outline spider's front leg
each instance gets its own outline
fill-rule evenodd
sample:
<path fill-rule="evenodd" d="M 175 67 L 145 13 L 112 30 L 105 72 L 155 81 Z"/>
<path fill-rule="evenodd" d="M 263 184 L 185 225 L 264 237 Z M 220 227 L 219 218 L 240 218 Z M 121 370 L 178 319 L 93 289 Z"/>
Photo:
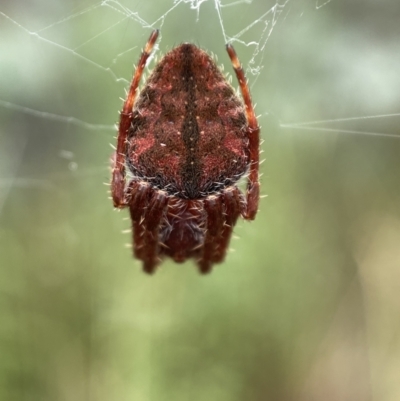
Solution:
<path fill-rule="evenodd" d="M 247 122 L 247 136 L 249 140 L 250 162 L 250 167 L 246 197 L 246 206 L 242 213 L 243 217 L 248 220 L 254 220 L 258 209 L 260 187 L 259 180 L 259 138 L 260 130 L 254 110 L 251 99 L 249 88 L 242 68 L 233 46 L 229 44 L 227 44 L 226 48 L 234 68 L 239 84 L 241 90 L 244 103 Z"/>
<path fill-rule="evenodd" d="M 125 207 L 129 204 L 129 200 L 131 195 L 131 186 L 129 186 L 125 189 L 126 182 L 125 181 L 125 169 L 124 165 L 118 167 L 116 160 L 118 155 L 114 152 L 111 157 L 111 169 L 112 173 L 111 186 L 111 191 L 114 207 L 120 209 Z"/>
<path fill-rule="evenodd" d="M 133 113 L 133 108 L 136 98 L 138 86 L 145 66 L 159 33 L 159 30 L 153 30 L 143 51 L 131 82 L 130 88 L 120 114 L 120 120 L 118 132 L 117 147 L 113 160 L 111 189 L 114 207 L 118 208 L 122 208 L 128 205 L 125 193 L 125 184 L 126 178 L 125 169 L 126 147 L 129 130 L 131 126 Z"/>

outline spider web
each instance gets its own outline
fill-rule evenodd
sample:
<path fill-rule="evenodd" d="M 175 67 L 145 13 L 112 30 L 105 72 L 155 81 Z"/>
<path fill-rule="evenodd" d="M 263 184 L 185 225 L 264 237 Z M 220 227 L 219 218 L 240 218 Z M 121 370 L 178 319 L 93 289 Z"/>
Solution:
<path fill-rule="evenodd" d="M 90 92 L 94 85 L 104 84 L 101 95 L 104 100 L 109 99 L 107 90 L 112 86 L 112 91 L 120 97 L 130 81 L 132 65 L 151 30 L 157 27 L 161 29 L 162 36 L 167 31 L 170 19 L 189 14 L 197 28 L 201 26 L 202 15 L 212 15 L 218 40 L 213 47 L 218 53 L 225 43 L 231 42 L 249 48 L 249 60 L 246 64 L 246 72 L 253 77 L 252 84 L 256 82 L 262 70 L 265 48 L 276 24 L 287 7 L 289 0 L 268 4 L 257 8 L 262 11 L 262 16 L 243 18 L 239 30 L 227 27 L 224 21 L 224 15 L 235 16 L 236 10 L 247 9 L 250 3 L 246 1 L 223 2 L 219 1 L 179 0 L 162 2 L 156 15 L 152 10 L 135 11 L 130 8 L 132 4 L 111 0 L 99 2 L 82 2 L 78 7 L 65 10 L 58 2 L 56 7 L 43 6 L 44 14 L 40 15 L 40 8 L 31 10 L 34 17 L 24 21 L 25 15 L 19 9 L 0 10 L 0 15 L 7 39 L 4 45 L 6 56 L 3 60 L 5 70 L 11 66 L 16 66 L 20 77 L 15 76 L 15 85 L 9 85 L 7 74 L 3 75 L 0 106 L 7 115 L 15 114 L 54 123 L 63 130 L 75 131 L 77 135 L 98 135 L 107 138 L 117 128 L 109 119 L 103 123 L 95 122 L 99 115 L 90 115 L 88 110 L 96 109 L 96 96 L 85 96 L 84 107 L 86 113 L 74 109 L 72 99 L 66 100 L 62 92 L 61 73 L 69 75 L 66 79 L 75 80 L 66 69 L 73 68 L 75 77 L 82 76 L 82 84 Z M 10 186 L 39 185 L 37 178 L 17 177 L 11 172 L 19 169 L 14 157 L 7 168 L 3 168 L 2 187 L 5 188 L 0 205 L 4 205 Z M 59 157 L 68 160 L 68 168 L 74 173 L 81 166 L 73 149 L 60 149 Z M 60 99 L 57 104 L 45 96 L 52 86 Z M 198 40 L 191 29 L 188 35 L 182 35 L 182 41 L 186 38 Z M 67 65 L 60 72 L 57 57 Z M 164 51 L 171 47 L 160 36 Z M 94 84 L 89 75 L 95 75 L 98 82 Z M 76 30 L 81 33 L 72 36 L 70 32 Z M 20 58 L 25 50 L 23 57 L 28 62 L 23 62 Z M 173 38 L 175 44 L 180 42 L 179 38 Z M 18 144 L 18 155 L 23 148 Z M 6 159 L 7 149 L 5 153 L 1 159 Z M 29 135 L 29 141 L 35 140 Z M 25 85 L 25 80 L 31 84 Z M 10 174 L 4 174 L 8 169 Z"/>
<path fill-rule="evenodd" d="M 82 257 L 105 268 L 98 274 L 91 271 L 79 281 L 82 288 L 75 314 L 95 325 L 94 331 L 112 323 L 143 328 L 141 368 L 145 373 L 131 386 L 117 376 L 129 399 L 158 399 L 153 378 L 145 374 L 158 370 L 153 339 L 160 333 L 174 340 L 173 324 L 188 329 L 175 315 L 201 326 L 193 316 L 198 314 L 208 323 L 217 325 L 218 321 L 207 321 L 211 309 L 223 312 L 227 328 L 240 333 L 245 322 L 229 311 L 248 308 L 262 328 L 249 341 L 263 342 L 267 332 L 271 348 L 261 350 L 278 366 L 282 361 L 274 360 L 274 351 L 284 343 L 286 366 L 306 366 L 304 375 L 294 368 L 293 382 L 284 382 L 285 372 L 271 373 L 271 384 L 282 383 L 301 399 L 325 399 L 330 389 L 353 399 L 391 399 L 383 397 L 383 374 L 374 373 L 380 359 L 372 352 L 368 358 L 356 347 L 367 342 L 363 335 L 347 343 L 336 337 L 350 337 L 367 323 L 359 322 L 362 311 L 369 325 L 383 327 L 377 336 L 391 345 L 398 325 L 379 320 L 368 312 L 368 304 L 397 315 L 394 269 L 385 270 L 387 276 L 377 274 L 375 266 L 393 266 L 400 260 L 396 247 L 399 236 L 398 191 L 397 153 L 400 145 L 400 56 L 396 15 L 400 9 L 388 0 L 377 6 L 373 0 L 348 2 L 344 0 L 189 0 L 139 1 L 115 0 L 70 2 L 44 0 L 21 8 L 15 1 L 0 4 L 0 234 L 5 264 L 19 267 L 33 237 L 62 238 L 67 251 L 49 243 L 61 257 L 42 251 L 33 264 L 38 271 L 31 294 L 76 277 L 74 267 L 62 271 L 43 268 L 46 257 L 75 265 L 75 251 L 84 254 L 76 264 L 83 267 Z M 271 203 L 262 203 L 257 233 L 247 226 L 239 228 L 243 241 L 251 244 L 248 253 L 257 254 L 264 246 L 266 256 L 260 257 L 270 268 L 262 278 L 238 270 L 235 277 L 227 273 L 222 284 L 199 285 L 197 276 L 187 289 L 180 270 L 171 278 L 183 287 L 157 282 L 154 287 L 137 276 L 124 280 L 108 267 L 133 263 L 116 254 L 119 242 L 119 217 L 107 220 L 102 238 L 95 240 L 80 233 L 112 210 L 99 186 L 109 180 L 109 158 L 122 101 L 140 52 L 153 28 L 160 28 L 161 34 L 148 65 L 147 74 L 158 58 L 180 42 L 190 41 L 213 53 L 228 74 L 232 70 L 223 45 L 232 42 L 244 67 L 257 106 L 267 160 L 263 181 Z M 329 230 L 336 225 L 337 210 L 368 197 L 375 200 L 363 216 L 353 209 L 347 213 L 359 216 L 336 236 Z M 328 367 L 348 366 L 347 374 L 361 370 L 360 376 L 351 376 L 355 383 L 366 381 L 371 386 L 348 389 L 334 374 L 328 379 L 319 374 Z M 114 293 L 122 294 L 143 308 L 132 318 L 129 307 L 102 310 L 104 302 L 121 302 Z M 268 305 L 279 305 L 264 316 L 251 294 L 267 294 Z M 87 364 L 98 379 L 109 370 L 100 371 L 89 340 Z M 237 263 L 240 267 L 261 264 L 238 252 Z M 223 399 L 217 387 L 208 383 L 210 393 L 203 399 Z M 19 312 L 26 332 L 37 323 Z M 9 281 L 16 286 L 31 280 L 31 273 L 24 270 L 23 280 Z M 338 360 L 330 365 L 325 349 L 335 350 Z M 35 340 L 36 354 L 30 357 L 40 365 L 40 340 Z M 81 397 L 88 401 L 97 385 L 90 384 Z M 338 169 L 344 182 L 335 182 L 329 169 Z M 30 399 L 29 387 L 20 386 L 21 399 Z M 217 362 L 214 373 L 223 381 L 226 374 Z M 227 288 L 239 295 L 232 300 L 220 288 Z M 285 393 L 273 394 L 276 400 L 292 399 Z M 106 250 L 93 262 L 92 256 L 100 247 Z M 393 399 L 400 393 L 398 387 L 391 383 Z M 105 392 L 104 399 L 126 399 Z M 348 258 L 358 266 L 346 271 Z M 297 319 L 315 328 L 309 333 Z M 21 338 L 20 342 L 31 351 L 29 340 Z M 396 371 L 397 363 L 391 362 L 388 373 Z M 253 393 L 238 399 L 258 399 Z M 241 394 L 232 382 L 226 387 Z M 85 290 L 90 289 L 92 297 L 87 302 Z M 167 292 L 173 303 L 159 296 Z M 382 284 L 372 290 L 371 280 Z M 0 398 L 9 399 L 9 393 L 0 393 Z M 329 280 L 318 275 L 320 267 Z M 193 295 L 193 309 L 186 305 Z M 93 323 L 93 315 L 105 319 Z M 321 311 L 312 316 L 304 310 Z M 67 379 L 75 377 L 65 368 Z M 255 376 L 248 375 L 249 388 Z M 35 308 L 42 310 L 39 297 Z M 200 333 L 192 337 L 201 343 Z M 136 280 L 135 292 L 129 287 Z M 258 356 L 250 353 L 252 363 Z M 346 194 L 337 195 L 337 187 Z M 300 282 L 305 294 L 297 289 Z M 283 250 L 277 244 L 288 244 Z"/>
<path fill-rule="evenodd" d="M 232 42 L 238 49 L 239 55 L 244 54 L 243 62 L 252 88 L 256 88 L 260 78 L 265 81 L 267 77 L 265 59 L 271 37 L 278 23 L 279 33 L 292 27 L 291 23 L 299 25 L 305 13 L 313 14 L 328 6 L 331 1 L 310 3 L 300 2 L 294 4 L 288 0 L 265 2 L 240 1 L 198 0 L 178 0 L 161 2 L 156 13 L 148 7 L 139 7 L 136 11 L 129 2 L 106 0 L 101 2 L 83 2 L 77 7 L 69 9 L 59 3 L 52 7 L 45 3 L 42 8 L 32 9 L 32 15 L 15 8 L 0 10 L 5 37 L 3 62 L 5 72 L 14 65 L 20 74 L 11 86 L 7 73 L 2 76 L 0 106 L 5 114 L 14 113 L 56 123 L 63 130 L 75 130 L 76 134 L 88 136 L 95 134 L 107 139 L 116 126 L 108 120 L 100 123 L 96 109 L 97 101 L 103 99 L 103 104 L 110 104 L 109 88 L 120 97 L 130 80 L 130 69 L 149 33 L 155 27 L 160 28 L 163 36 L 175 24 L 180 15 L 189 15 L 195 28 L 184 26 L 177 38 L 172 38 L 172 44 L 191 39 L 220 55 L 224 43 Z M 373 115 L 368 115 L 369 109 L 379 110 L 383 101 L 389 110 L 396 102 L 396 94 L 386 91 L 386 96 L 391 95 L 390 99 L 375 99 L 372 106 L 368 103 L 367 114 L 359 116 L 342 116 L 320 120 L 296 123 L 290 122 L 294 117 L 278 107 L 263 109 L 262 114 L 274 113 L 282 128 L 351 134 L 386 136 L 398 136 L 397 132 L 380 132 L 338 128 L 338 123 L 392 118 L 400 116 L 398 111 Z M 57 60 L 59 56 L 67 66 L 60 71 L 71 81 L 80 81 L 87 90 L 83 107 L 93 112 L 86 115 L 73 107 L 74 103 L 70 96 L 67 100 L 60 84 L 61 76 Z M 1 187 L 5 188 L 0 204 L 4 206 L 10 186 L 38 185 L 37 178 L 15 177 L 18 164 L 13 160 L 2 169 Z M 59 157 L 69 161 L 67 167 L 75 174 L 81 163 L 75 159 L 74 149 L 60 149 Z M 212 46 L 203 45 L 204 21 L 209 18 L 216 36 L 212 41 Z M 55 105 L 49 87 L 57 88 L 59 100 Z M 160 42 L 164 52 L 173 46 L 162 38 Z M 103 87 L 99 99 L 96 91 L 89 92 L 100 83 Z M 395 81 L 397 77 L 389 76 L 386 81 Z M 3 147 L 4 153 L 2 159 L 6 160 L 7 149 Z M 73 71 L 64 71 L 73 64 Z M 384 80 L 383 73 L 375 79 Z M 278 38 L 270 47 L 277 46 Z M 98 82 L 94 83 L 91 76 L 95 76 Z M 351 73 L 345 79 L 351 79 Z M 357 98 L 358 103 L 364 99 Z"/>

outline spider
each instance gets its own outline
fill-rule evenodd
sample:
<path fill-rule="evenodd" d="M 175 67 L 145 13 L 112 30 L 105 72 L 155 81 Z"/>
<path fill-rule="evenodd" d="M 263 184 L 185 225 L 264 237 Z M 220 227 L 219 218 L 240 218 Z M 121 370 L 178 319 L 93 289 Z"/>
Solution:
<path fill-rule="evenodd" d="M 144 271 L 151 274 L 166 255 L 179 263 L 191 258 L 195 259 L 201 273 L 211 272 L 213 264 L 221 263 L 224 259 L 233 229 L 240 214 L 245 220 L 253 220 L 257 213 L 259 197 L 259 129 L 245 76 L 234 49 L 229 43 L 226 47 L 242 91 L 243 103 L 237 96 L 211 57 L 204 51 L 192 44 L 184 43 L 168 52 L 156 65 L 139 94 L 138 87 L 144 68 L 159 34 L 159 30 L 153 30 L 139 60 L 120 117 L 116 151 L 112 159 L 112 173 L 111 190 L 114 207 L 119 208 L 129 207 L 132 224 L 134 256 L 143 262 Z M 246 196 L 237 186 L 238 179 L 247 175 Z"/>

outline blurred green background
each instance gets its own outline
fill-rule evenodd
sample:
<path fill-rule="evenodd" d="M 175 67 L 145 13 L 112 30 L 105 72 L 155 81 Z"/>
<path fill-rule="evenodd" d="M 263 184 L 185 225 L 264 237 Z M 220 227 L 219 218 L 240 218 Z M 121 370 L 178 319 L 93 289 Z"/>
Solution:
<path fill-rule="evenodd" d="M 393 401 L 400 400 L 400 115 L 400 3 L 396 0 L 333 0 L 321 7 L 324 1 L 293 0 L 278 8 L 273 1 L 234 2 L 218 11 L 215 1 L 204 1 L 196 11 L 195 2 L 149 1 L 82 1 L 42 0 L 19 2 L 1 0 L 0 15 L 0 401 L 160 400 Z M 109 182 L 109 160 L 121 99 L 141 50 L 151 30 L 146 23 L 162 28 L 158 56 L 184 41 L 191 41 L 216 54 L 228 72 L 232 70 L 224 48 L 223 27 L 246 68 L 262 130 L 264 157 L 262 185 L 264 195 L 257 220 L 251 223 L 239 222 L 227 261 L 204 278 L 198 274 L 193 263 L 176 265 L 167 260 L 153 277 L 146 276 L 124 245 L 130 238 L 120 232 L 129 227 L 128 211 L 114 212 L 103 182 Z"/>

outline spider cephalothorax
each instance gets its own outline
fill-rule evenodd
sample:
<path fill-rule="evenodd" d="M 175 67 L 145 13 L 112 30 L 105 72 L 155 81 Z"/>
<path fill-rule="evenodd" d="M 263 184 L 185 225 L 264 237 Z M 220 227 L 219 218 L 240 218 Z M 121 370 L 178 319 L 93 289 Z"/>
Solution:
<path fill-rule="evenodd" d="M 249 220 L 254 219 L 258 208 L 259 192 L 258 172 L 259 162 L 259 130 L 243 71 L 232 46 L 227 44 L 227 49 L 240 84 L 244 103 L 240 101 L 210 56 L 193 44 L 182 44 L 166 54 L 156 66 L 138 96 L 137 89 L 144 68 L 158 35 L 157 30 L 152 33 L 140 59 L 121 113 L 116 154 L 113 159 L 112 192 L 114 206 L 118 208 L 129 206 L 133 229 L 133 241 L 134 255 L 143 262 L 144 271 L 152 273 L 163 256 L 169 256 L 179 263 L 194 257 L 203 273 L 209 272 L 213 264 L 223 262 L 235 222 L 240 215 Z M 236 185 L 237 181 L 248 172 L 248 183 L 245 197 Z"/>

